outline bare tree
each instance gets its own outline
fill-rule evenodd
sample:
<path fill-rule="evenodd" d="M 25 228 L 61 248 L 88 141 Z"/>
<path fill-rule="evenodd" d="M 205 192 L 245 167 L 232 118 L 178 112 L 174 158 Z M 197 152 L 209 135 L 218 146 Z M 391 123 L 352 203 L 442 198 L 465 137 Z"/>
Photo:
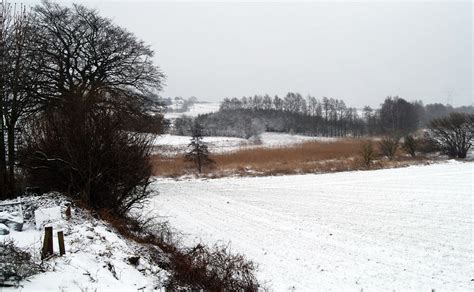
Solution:
<path fill-rule="evenodd" d="M 115 100 L 119 99 L 122 110 L 126 111 L 129 105 L 126 101 L 132 101 L 135 105 L 139 99 L 149 107 L 151 101 L 152 93 L 160 90 L 163 83 L 164 74 L 152 62 L 154 53 L 143 41 L 137 40 L 133 34 L 122 28 L 113 24 L 109 19 L 100 16 L 95 10 L 89 9 L 81 5 L 74 5 L 70 7 L 64 7 L 46 0 L 42 5 L 36 6 L 33 10 L 33 19 L 31 29 L 36 32 L 35 47 L 36 58 L 31 70 L 42 78 L 36 96 L 46 107 L 57 106 L 67 99 L 78 98 L 85 100 L 99 96 L 103 97 L 103 103 L 113 105 Z"/>
<path fill-rule="evenodd" d="M 36 76 L 31 72 L 30 68 L 33 58 L 28 48 L 31 45 L 33 37 L 29 28 L 30 22 L 30 16 L 27 12 L 24 6 L 2 2 L 1 11 L 1 57 L 1 89 L 0 106 L 2 135 L 0 142 L 4 146 L 1 153 L 0 151 L 2 171 L 4 174 L 7 165 L 8 167 L 5 186 L 8 193 L 12 194 L 16 192 L 16 185 L 15 180 L 16 152 L 18 139 L 17 134 L 19 130 L 19 123 L 34 111 L 35 105 L 31 93 L 36 90 Z"/>
<path fill-rule="evenodd" d="M 379 148 L 382 155 L 386 156 L 389 160 L 393 159 L 399 146 L 400 137 L 396 136 L 385 136 L 379 143 Z"/>
<path fill-rule="evenodd" d="M 441 151 L 440 147 L 439 146 L 430 135 L 430 133 L 428 132 L 424 132 L 422 136 L 417 140 L 418 144 L 417 147 L 418 151 L 424 154 L 430 154 L 435 153 Z"/>
<path fill-rule="evenodd" d="M 162 127 L 161 105 L 157 101 L 157 92 L 161 87 L 164 76 L 152 62 L 153 51 L 129 32 L 113 24 L 109 19 L 102 17 L 95 11 L 80 5 L 65 7 L 46 1 L 32 9 L 30 29 L 35 32 L 34 40 L 29 48 L 35 58 L 29 69 L 38 77 L 37 88 L 34 97 L 39 109 L 34 118 L 25 124 L 25 143 L 21 150 L 22 165 L 27 171 L 27 178 L 30 183 L 37 184 L 47 190 L 59 190 L 81 199 L 96 208 L 104 208 L 121 215 L 147 198 L 148 194 L 147 188 L 151 171 L 149 159 L 149 137 L 136 132 L 159 132 Z"/>
<path fill-rule="evenodd" d="M 362 144 L 362 146 L 360 152 L 364 166 L 368 168 L 370 168 L 370 167 L 375 159 L 377 159 L 377 153 L 374 146 L 372 141 L 370 139 Z"/>
<path fill-rule="evenodd" d="M 472 141 L 474 137 L 474 114 L 452 113 L 447 117 L 432 120 L 429 124 L 429 128 L 431 136 L 434 141 L 447 156 L 460 158 L 466 158 L 468 152 L 472 145 Z"/>
<path fill-rule="evenodd" d="M 4 198 L 7 194 L 7 186 L 8 182 L 7 167 L 5 145 L 6 147 L 5 138 L 5 125 L 4 121 L 5 105 L 4 99 L 5 77 L 5 57 L 4 59 L 5 51 L 5 26 L 6 8 L 3 1 L 0 4 L 1 5 L 0 16 L 0 198 Z"/>
<path fill-rule="evenodd" d="M 419 126 L 421 117 L 420 104 L 415 102 L 408 102 L 404 99 L 397 96 L 395 97 L 387 97 L 381 107 L 380 112 L 380 120 L 381 126 L 385 134 L 406 134 L 416 130 Z"/>
<path fill-rule="evenodd" d="M 403 143 L 402 144 L 402 149 L 407 153 L 411 155 L 411 157 L 415 157 L 416 156 L 416 152 L 418 149 L 419 141 L 414 138 L 413 135 L 407 135 L 404 139 Z"/>

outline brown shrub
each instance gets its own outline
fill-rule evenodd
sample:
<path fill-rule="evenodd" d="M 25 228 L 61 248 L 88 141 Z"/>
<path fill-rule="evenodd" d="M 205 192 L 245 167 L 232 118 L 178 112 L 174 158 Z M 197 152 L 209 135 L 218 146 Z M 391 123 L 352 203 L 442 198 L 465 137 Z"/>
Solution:
<path fill-rule="evenodd" d="M 372 141 L 368 140 L 361 145 L 360 151 L 360 155 L 362 160 L 362 164 L 368 169 L 377 158 L 378 155 L 376 151 Z"/>
<path fill-rule="evenodd" d="M 383 137 L 381 141 L 379 141 L 379 149 L 381 154 L 391 160 L 394 158 L 396 153 L 399 146 L 399 142 L 400 138 L 397 136 L 385 136 L 387 137 Z"/>
<path fill-rule="evenodd" d="M 258 291 L 259 285 L 255 275 L 256 266 L 253 262 L 246 260 L 244 256 L 239 254 L 232 254 L 228 245 L 221 246 L 216 244 L 212 248 L 199 244 L 194 247 L 186 250 L 172 253 L 172 259 L 171 261 L 174 272 L 168 282 L 167 288 L 174 291 L 180 287 L 186 286 L 205 290 L 206 291 Z"/>
<path fill-rule="evenodd" d="M 406 135 L 402 144 L 402 149 L 407 153 L 411 155 L 411 157 L 416 157 L 416 153 L 418 149 L 419 143 L 420 142 L 411 135 L 407 135 L 407 137 Z"/>
<path fill-rule="evenodd" d="M 246 259 L 243 255 L 232 253 L 228 245 L 215 245 L 211 247 L 200 244 L 190 248 L 180 247 L 178 242 L 175 238 L 179 236 L 165 223 L 158 223 L 153 219 L 118 216 L 106 210 L 100 210 L 98 214 L 121 234 L 130 239 L 143 244 L 149 248 L 150 253 L 154 253 L 154 247 L 158 247 L 161 252 L 165 254 L 168 260 L 161 256 L 151 257 L 158 266 L 169 271 L 171 275 L 166 284 L 167 288 L 171 291 L 180 291 L 180 289 L 202 289 L 206 291 L 257 291 L 260 286 L 255 274 L 257 267 L 253 262 Z"/>

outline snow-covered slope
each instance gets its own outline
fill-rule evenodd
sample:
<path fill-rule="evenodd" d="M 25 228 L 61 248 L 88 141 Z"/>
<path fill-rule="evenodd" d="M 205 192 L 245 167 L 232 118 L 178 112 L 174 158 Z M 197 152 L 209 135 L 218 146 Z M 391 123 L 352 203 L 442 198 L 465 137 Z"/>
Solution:
<path fill-rule="evenodd" d="M 124 238 L 115 232 L 101 221 L 78 209 L 73 208 L 72 216 L 70 220 L 63 218 L 45 221 L 44 226 L 53 226 L 53 244 L 55 253 L 54 257 L 44 262 L 46 272 L 38 274 L 29 279 L 20 283 L 21 291 L 138 291 L 151 291 L 155 289 L 159 290 L 162 284 L 159 279 L 166 280 L 166 272 L 151 262 L 149 252 L 138 244 Z M 30 217 L 21 232 L 11 230 L 9 235 L 0 235 L 0 241 L 14 240 L 15 245 L 27 250 L 32 254 L 34 258 L 38 263 L 44 235 L 43 227 L 35 227 L 35 218 Z M 60 208 L 63 215 L 66 208 L 67 200 L 62 196 L 51 194 L 41 197 L 33 197 L 25 198 L 27 208 Z M 60 230 L 64 232 L 66 254 L 62 258 L 58 256 L 57 234 Z M 139 257 L 137 265 L 132 264 L 129 259 L 133 257 Z M 12 291 L 18 289 L 12 288 L 0 288 L 0 291 Z"/>
<path fill-rule="evenodd" d="M 233 250 L 243 254 L 260 264 L 260 280 L 269 280 L 275 291 L 287 291 L 294 287 L 296 291 L 355 290 L 389 291 L 398 290 L 431 291 L 470 291 L 474 290 L 473 203 L 473 163 L 452 162 L 442 164 L 373 171 L 347 172 L 330 174 L 248 178 L 226 178 L 222 179 L 177 181 L 161 178 L 156 185 L 161 194 L 153 199 L 150 208 L 168 217 L 172 225 L 179 228 L 188 234 L 187 240 L 213 243 L 218 240 L 231 241 Z"/>
<path fill-rule="evenodd" d="M 183 116 L 193 117 L 197 117 L 198 115 L 216 112 L 219 110 L 220 104 L 219 102 L 197 102 L 199 103 L 195 103 L 185 112 L 166 112 L 165 114 L 165 118 L 170 119 L 174 119 Z"/>

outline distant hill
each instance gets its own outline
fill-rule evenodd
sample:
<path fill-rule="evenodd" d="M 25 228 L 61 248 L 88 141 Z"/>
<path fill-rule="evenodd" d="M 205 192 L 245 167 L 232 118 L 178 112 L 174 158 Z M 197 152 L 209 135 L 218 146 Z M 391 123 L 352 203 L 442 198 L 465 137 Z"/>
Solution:
<path fill-rule="evenodd" d="M 198 101 L 198 98 L 192 97 L 187 99 L 179 97 L 174 98 L 167 98 L 163 100 L 166 107 L 165 118 L 170 119 L 175 119 L 182 116 L 195 117 L 202 114 L 206 114 L 216 112 L 218 111 L 220 106 L 220 102 L 212 102 Z"/>

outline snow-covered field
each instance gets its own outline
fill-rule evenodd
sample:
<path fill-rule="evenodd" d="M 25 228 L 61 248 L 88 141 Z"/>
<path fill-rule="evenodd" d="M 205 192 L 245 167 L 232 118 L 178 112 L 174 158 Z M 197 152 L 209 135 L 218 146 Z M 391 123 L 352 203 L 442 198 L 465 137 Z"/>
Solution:
<path fill-rule="evenodd" d="M 473 204 L 473 163 L 450 162 L 441 164 L 372 171 L 346 172 L 329 174 L 247 178 L 228 178 L 208 180 L 181 180 L 159 179 L 155 186 L 161 193 L 151 201 L 150 207 L 160 214 L 168 217 L 172 225 L 189 235 L 185 237 L 188 242 L 201 241 L 211 244 L 217 241 L 231 242 L 234 251 L 242 253 L 260 265 L 259 278 L 267 281 L 277 291 L 354 290 L 386 290 L 445 291 L 474 290 Z"/>
<path fill-rule="evenodd" d="M 230 152 L 246 148 L 263 147 L 278 147 L 287 146 L 310 141 L 321 141 L 328 142 L 337 141 L 339 138 L 321 137 L 314 137 L 299 135 L 295 135 L 280 133 L 265 132 L 261 136 L 259 143 L 255 143 L 255 141 L 231 137 L 204 137 L 203 141 L 208 144 L 210 151 L 215 153 Z M 191 137 L 185 136 L 180 136 L 165 134 L 157 137 L 154 142 L 154 146 L 160 148 L 160 154 L 173 155 L 184 152 L 190 142 Z"/>
<path fill-rule="evenodd" d="M 188 111 L 184 112 L 169 112 L 165 113 L 165 118 L 170 119 L 174 119 L 183 116 L 193 117 L 197 117 L 198 115 L 210 113 L 218 111 L 220 106 L 220 102 L 199 102 L 194 104 L 190 107 Z"/>
<path fill-rule="evenodd" d="M 191 137 L 187 136 L 180 136 L 174 135 L 167 134 L 163 135 L 157 136 L 154 141 L 155 150 L 162 155 L 170 155 L 170 156 L 184 153 L 187 149 L 187 145 L 190 143 Z M 220 152 L 233 151 L 242 147 L 243 147 L 249 143 L 246 139 L 230 137 L 204 137 L 204 142 L 208 145 L 210 152 Z"/>

